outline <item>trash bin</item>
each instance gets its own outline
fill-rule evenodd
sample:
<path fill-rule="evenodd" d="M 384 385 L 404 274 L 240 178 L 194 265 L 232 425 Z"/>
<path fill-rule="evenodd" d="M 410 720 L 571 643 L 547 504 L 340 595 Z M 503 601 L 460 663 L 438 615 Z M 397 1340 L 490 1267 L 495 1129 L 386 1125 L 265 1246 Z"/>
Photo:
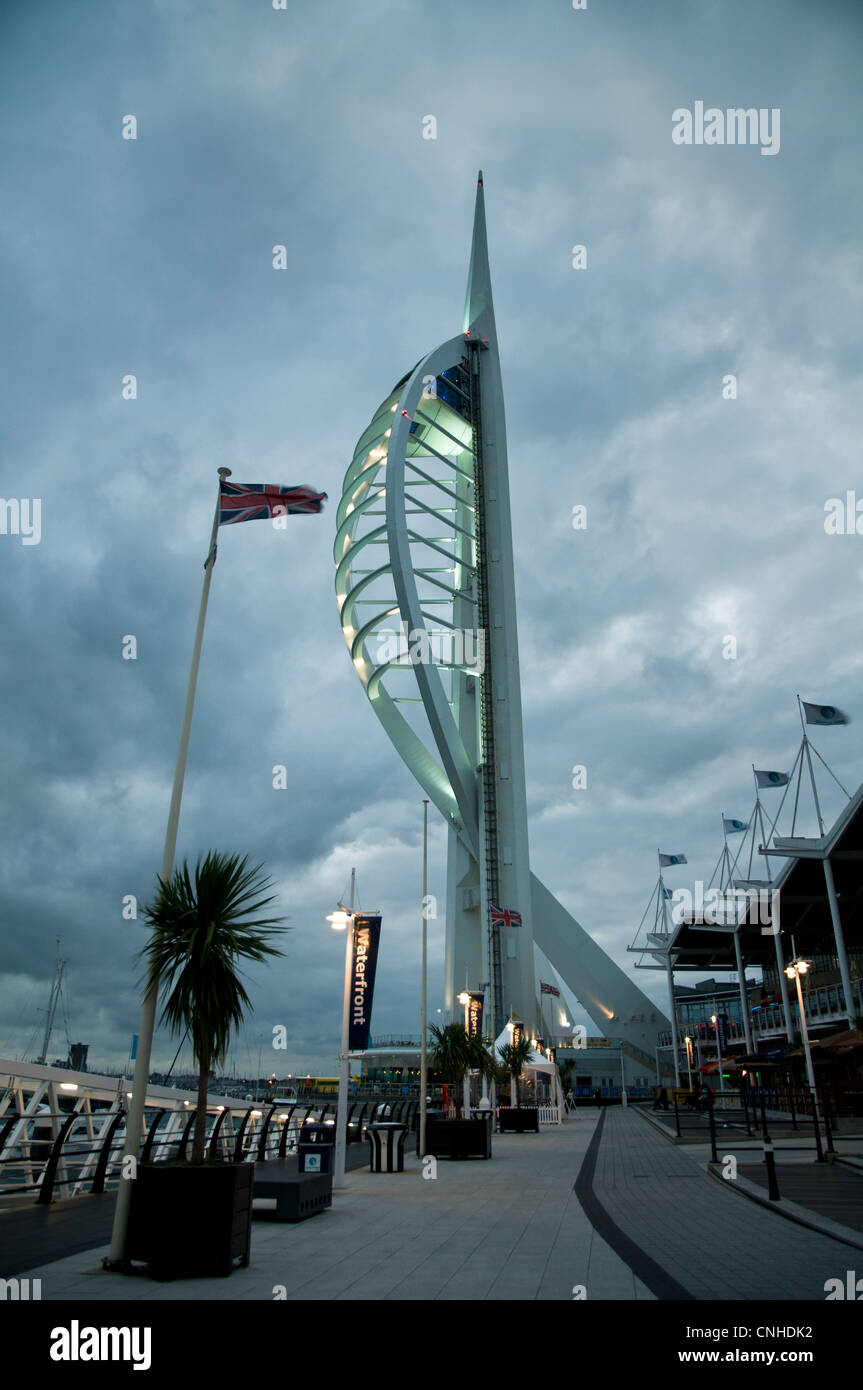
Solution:
<path fill-rule="evenodd" d="M 366 1136 L 370 1145 L 370 1172 L 403 1172 L 405 1139 L 408 1132 L 408 1125 L 398 1122 L 385 1122 L 368 1125 Z"/>
<path fill-rule="evenodd" d="M 298 1158 L 298 1172 L 308 1174 L 332 1174 L 335 1138 L 335 1126 L 322 1123 L 307 1123 L 301 1127 L 297 1146 Z"/>

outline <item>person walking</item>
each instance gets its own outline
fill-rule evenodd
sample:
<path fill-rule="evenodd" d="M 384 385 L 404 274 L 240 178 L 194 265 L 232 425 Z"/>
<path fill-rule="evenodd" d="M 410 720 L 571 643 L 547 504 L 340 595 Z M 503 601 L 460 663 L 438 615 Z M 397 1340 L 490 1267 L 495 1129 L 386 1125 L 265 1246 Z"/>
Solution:
<path fill-rule="evenodd" d="M 593 1098 L 597 1109 L 601 1109 L 602 1105 L 602 1097 L 600 1088 L 596 1087 L 593 1093 Z"/>

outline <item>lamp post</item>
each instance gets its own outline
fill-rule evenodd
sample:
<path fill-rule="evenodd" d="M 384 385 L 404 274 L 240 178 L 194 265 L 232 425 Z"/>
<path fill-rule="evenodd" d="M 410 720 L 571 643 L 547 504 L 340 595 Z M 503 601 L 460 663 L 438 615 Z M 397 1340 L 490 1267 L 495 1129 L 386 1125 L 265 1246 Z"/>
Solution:
<path fill-rule="evenodd" d="M 717 1068 L 719 1075 L 720 1092 L 723 1097 L 725 1092 L 723 1071 L 722 1070 L 722 1052 L 720 1040 L 720 1034 L 717 1014 L 711 1015 L 711 1022 L 714 1026 L 717 1048 Z"/>
<path fill-rule="evenodd" d="M 346 932 L 345 974 L 341 1042 L 339 1061 L 339 1076 L 333 1182 L 334 1189 L 344 1189 L 346 1185 L 345 1173 L 346 1159 L 347 1115 L 349 1068 L 349 1007 L 354 929 L 354 916 L 353 911 L 356 870 L 352 869 L 349 910 L 342 909 L 327 916 L 333 930 Z"/>
<path fill-rule="evenodd" d="M 810 963 L 797 957 L 787 967 L 785 973 L 788 978 L 796 980 L 796 985 L 801 1024 L 801 1030 L 804 1047 L 808 1079 L 812 1097 L 814 1114 L 816 1118 L 816 1124 L 819 1117 L 817 1092 L 802 991 L 801 976 L 807 973 L 810 967 Z"/>
<path fill-rule="evenodd" d="M 421 1000 L 421 1048 L 419 1146 L 420 1157 L 424 1158 L 426 1143 L 428 1064 L 427 1031 L 427 920 L 428 913 L 427 892 L 427 865 L 428 799 L 424 799 L 423 842 L 422 919 L 422 977 Z"/>
<path fill-rule="evenodd" d="M 470 1105 L 470 1080 L 469 1071 L 466 1070 L 463 1080 L 463 1103 L 464 1117 L 469 1119 Z M 458 1002 L 465 1008 L 465 1030 L 466 1038 L 469 1038 L 469 1017 L 470 995 L 466 990 L 460 993 L 457 997 Z"/>

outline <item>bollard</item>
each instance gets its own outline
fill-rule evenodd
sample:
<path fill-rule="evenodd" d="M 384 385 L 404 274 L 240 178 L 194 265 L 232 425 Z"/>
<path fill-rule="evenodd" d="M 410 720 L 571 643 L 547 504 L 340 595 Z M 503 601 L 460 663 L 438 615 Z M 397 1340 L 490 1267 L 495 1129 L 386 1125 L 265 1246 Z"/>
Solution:
<path fill-rule="evenodd" d="M 836 1150 L 833 1141 L 830 1114 L 829 1096 L 826 1090 L 822 1099 L 822 1109 L 824 1121 L 826 1144 L 826 1152 L 835 1156 Z"/>
<path fill-rule="evenodd" d="M 764 1158 L 767 1170 L 769 1200 L 773 1201 L 781 1199 L 777 1180 L 775 1164 L 774 1147 L 768 1135 L 763 1144 Z"/>
<path fill-rule="evenodd" d="M 822 1163 L 826 1161 L 823 1152 L 818 1115 L 817 1098 L 816 1093 L 813 1088 L 811 1095 L 813 1111 L 813 1121 L 816 1152 L 817 1153 L 816 1162 Z"/>
<path fill-rule="evenodd" d="M 718 1163 L 718 1158 L 716 1138 L 716 1127 L 713 1106 L 708 1106 L 708 1113 L 710 1136 L 712 1159 L 713 1163 Z"/>

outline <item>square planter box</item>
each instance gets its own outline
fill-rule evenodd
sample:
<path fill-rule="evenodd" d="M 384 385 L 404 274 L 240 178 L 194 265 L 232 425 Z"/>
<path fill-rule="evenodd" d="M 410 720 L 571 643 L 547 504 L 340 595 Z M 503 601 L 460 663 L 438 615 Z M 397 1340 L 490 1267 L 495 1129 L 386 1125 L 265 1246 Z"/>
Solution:
<path fill-rule="evenodd" d="M 133 1187 L 125 1259 L 146 1262 L 150 1273 L 157 1279 L 206 1275 L 229 1276 L 237 1257 L 244 1266 L 249 1264 L 252 1192 L 255 1164 L 207 1163 L 199 1166 L 186 1163 L 162 1162 L 139 1164 Z"/>
<path fill-rule="evenodd" d="M 453 1159 L 475 1157 L 486 1159 L 491 1158 L 491 1120 L 489 1111 L 489 1119 L 426 1119 L 426 1154 Z"/>
<path fill-rule="evenodd" d="M 537 1107 L 500 1107 L 498 1112 L 500 1132 L 514 1132 L 518 1133 L 531 1132 L 539 1133 L 539 1112 Z"/>

